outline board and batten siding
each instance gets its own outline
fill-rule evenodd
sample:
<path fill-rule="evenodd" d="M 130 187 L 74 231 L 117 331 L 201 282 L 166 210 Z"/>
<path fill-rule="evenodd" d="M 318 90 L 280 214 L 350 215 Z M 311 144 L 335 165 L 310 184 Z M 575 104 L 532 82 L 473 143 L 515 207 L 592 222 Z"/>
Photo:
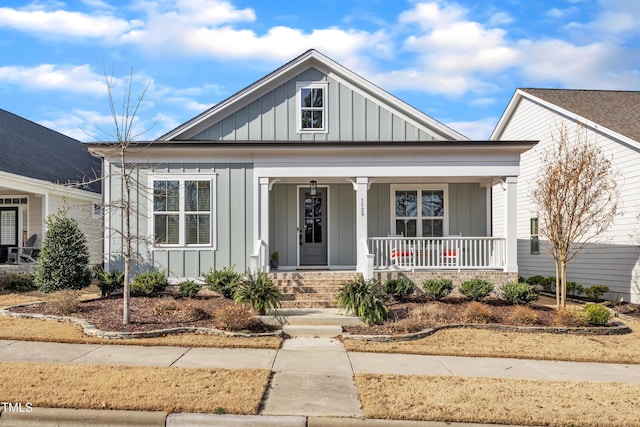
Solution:
<path fill-rule="evenodd" d="M 640 227 L 637 220 L 640 213 L 640 153 L 635 149 L 597 130 L 588 128 L 587 137 L 597 143 L 612 161 L 612 166 L 617 172 L 620 195 L 619 206 L 620 213 L 599 241 L 586 249 L 568 265 L 568 280 L 576 282 L 586 287 L 598 284 L 606 285 L 611 289 L 608 298 L 614 299 L 620 296 L 640 304 L 640 274 L 639 257 Z M 530 218 L 539 216 L 531 197 L 531 192 L 535 187 L 541 165 L 540 154 L 553 143 L 552 134 L 557 134 L 558 125 L 567 124 L 569 136 L 575 135 L 577 117 L 565 117 L 529 99 L 522 98 L 500 138 L 505 139 L 541 140 L 539 144 L 522 155 L 520 175 L 518 181 L 518 257 L 520 274 L 526 277 L 533 275 L 555 276 L 555 265 L 541 237 L 540 254 L 530 254 Z"/>
<path fill-rule="evenodd" d="M 377 100 L 367 97 L 362 93 L 314 68 L 309 68 L 300 74 L 254 100 L 191 138 L 195 140 L 254 141 L 432 141 L 440 138 L 427 132 L 408 122 Z M 298 132 L 297 118 L 298 110 L 296 96 L 298 82 L 311 82 L 326 83 L 328 88 L 325 123 L 327 127 L 327 132 Z"/>
<path fill-rule="evenodd" d="M 226 266 L 235 266 L 236 271 L 243 272 L 249 268 L 249 257 L 254 248 L 253 227 L 254 199 L 253 194 L 253 165 L 249 163 L 168 163 L 170 164 L 138 165 L 135 171 L 135 179 L 138 184 L 137 189 L 132 194 L 132 202 L 138 211 L 132 220 L 132 234 L 141 238 L 136 241 L 134 251 L 138 256 L 135 271 L 157 269 L 165 271 L 170 279 L 198 278 L 212 269 L 219 269 Z M 214 235 L 213 248 L 169 248 L 153 247 L 148 223 L 151 219 L 151 192 L 148 185 L 149 173 L 167 175 L 215 175 L 215 182 L 212 212 L 214 219 Z M 110 240 L 110 268 L 122 269 L 122 240 L 114 230 L 122 230 L 124 226 L 122 214 L 117 210 L 106 210 L 111 225 Z M 119 168 L 111 164 L 110 192 L 112 201 L 118 200 L 121 193 L 120 179 L 117 175 Z"/>

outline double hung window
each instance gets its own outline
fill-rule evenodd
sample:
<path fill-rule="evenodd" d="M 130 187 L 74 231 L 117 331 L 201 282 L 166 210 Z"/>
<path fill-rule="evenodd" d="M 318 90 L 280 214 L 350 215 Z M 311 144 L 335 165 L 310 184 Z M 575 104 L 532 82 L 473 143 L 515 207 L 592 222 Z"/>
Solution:
<path fill-rule="evenodd" d="M 393 222 L 392 226 L 395 227 L 394 233 L 398 235 L 402 235 L 406 237 L 441 237 L 446 235 L 446 188 L 395 188 L 392 189 Z"/>
<path fill-rule="evenodd" d="M 153 191 L 153 238 L 156 245 L 165 246 L 212 246 L 213 238 L 213 199 L 214 177 L 156 177 L 152 179 Z"/>
<path fill-rule="evenodd" d="M 298 122 L 298 130 L 301 132 L 326 132 L 327 83 L 307 83 L 299 82 L 297 86 Z"/>
<path fill-rule="evenodd" d="M 538 217 L 530 218 L 530 254 L 540 254 L 539 246 L 538 225 Z"/>

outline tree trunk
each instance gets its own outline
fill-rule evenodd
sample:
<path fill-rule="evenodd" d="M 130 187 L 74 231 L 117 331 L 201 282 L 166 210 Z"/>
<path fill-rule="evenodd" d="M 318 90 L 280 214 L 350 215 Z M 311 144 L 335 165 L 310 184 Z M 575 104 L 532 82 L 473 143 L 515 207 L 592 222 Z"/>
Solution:
<path fill-rule="evenodd" d="M 566 260 L 562 260 L 561 263 L 561 288 L 562 286 L 561 293 L 561 306 L 562 308 L 566 308 L 566 292 L 567 288 L 566 281 L 566 268 L 567 264 Z"/>
<path fill-rule="evenodd" d="M 556 301 L 556 307 L 559 308 L 561 307 L 560 293 L 561 287 L 561 280 L 559 268 L 559 264 L 558 260 L 557 260 L 554 255 L 555 269 L 555 275 L 556 283 L 555 287 Z"/>

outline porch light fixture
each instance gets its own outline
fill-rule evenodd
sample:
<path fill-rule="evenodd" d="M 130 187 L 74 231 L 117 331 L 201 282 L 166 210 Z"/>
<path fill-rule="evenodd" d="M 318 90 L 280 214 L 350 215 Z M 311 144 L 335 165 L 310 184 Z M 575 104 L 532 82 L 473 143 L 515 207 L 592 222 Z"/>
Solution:
<path fill-rule="evenodd" d="M 317 181 L 315 180 L 311 180 L 310 183 L 310 193 L 311 197 L 316 197 L 317 195 Z"/>

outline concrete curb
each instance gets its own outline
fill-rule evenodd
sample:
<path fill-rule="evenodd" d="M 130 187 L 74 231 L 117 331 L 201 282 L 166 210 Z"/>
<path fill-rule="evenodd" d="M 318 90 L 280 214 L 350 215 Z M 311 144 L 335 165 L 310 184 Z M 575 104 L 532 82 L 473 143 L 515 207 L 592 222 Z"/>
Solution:
<path fill-rule="evenodd" d="M 143 338 L 149 338 L 187 333 L 192 333 L 204 335 L 215 335 L 229 337 L 239 337 L 243 338 L 264 337 L 272 336 L 279 337 L 283 335 L 283 330 L 271 332 L 250 334 L 231 332 L 212 328 L 196 327 L 182 327 L 140 332 L 131 332 L 103 331 L 84 319 L 67 316 L 45 315 L 37 313 L 18 313 L 10 311 L 11 308 L 24 307 L 36 304 L 41 304 L 44 302 L 35 302 L 37 303 L 23 304 L 14 306 L 4 309 L 0 309 L 0 315 L 15 318 L 32 318 L 36 319 L 57 321 L 65 323 L 73 323 L 82 327 L 84 333 L 89 336 L 100 338 L 113 340 Z"/>
<path fill-rule="evenodd" d="M 439 427 L 478 427 L 489 426 L 493 424 L 397 420 L 391 420 L 306 416 L 272 416 L 250 415 L 183 413 L 174 413 L 116 410 L 69 409 L 61 408 L 40 408 L 34 407 L 32 412 L 13 412 L 3 411 L 0 407 L 0 426 L 30 427 L 53 426 L 78 426 L 95 425 L 128 427 L 132 426 L 151 427 L 181 427 L 188 426 L 197 427 L 204 426 L 221 427 L 232 426 L 283 427 Z M 501 425 L 501 427 L 517 427 L 515 426 Z"/>

